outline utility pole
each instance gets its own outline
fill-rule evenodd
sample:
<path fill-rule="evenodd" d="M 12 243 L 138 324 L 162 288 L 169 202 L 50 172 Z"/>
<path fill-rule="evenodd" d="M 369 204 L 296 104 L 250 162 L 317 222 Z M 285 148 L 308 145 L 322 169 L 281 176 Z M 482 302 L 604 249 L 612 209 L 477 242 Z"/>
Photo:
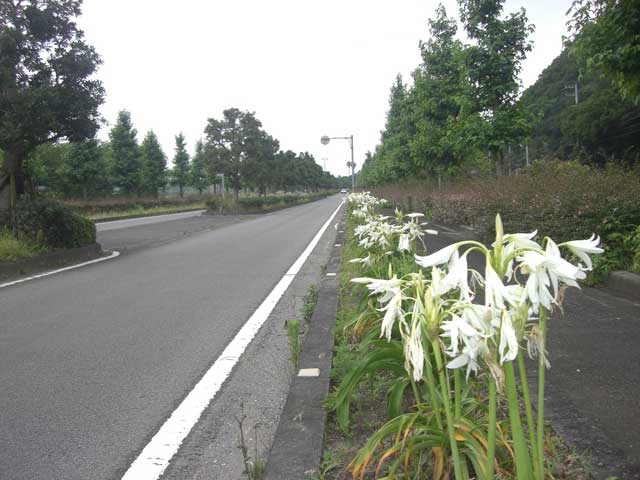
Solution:
<path fill-rule="evenodd" d="M 573 96 L 575 101 L 576 106 L 579 102 L 579 85 L 577 81 L 575 83 L 571 84 L 566 84 L 564 88 L 564 89 L 569 91 L 565 94 L 568 96 Z"/>

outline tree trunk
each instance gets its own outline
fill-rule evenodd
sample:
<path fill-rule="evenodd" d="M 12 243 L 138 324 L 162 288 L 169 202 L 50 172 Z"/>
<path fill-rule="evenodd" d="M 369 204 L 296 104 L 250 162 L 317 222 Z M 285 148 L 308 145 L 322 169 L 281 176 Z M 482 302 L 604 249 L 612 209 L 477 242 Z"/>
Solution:
<path fill-rule="evenodd" d="M 22 157 L 18 151 L 12 150 L 7 150 L 5 154 L 4 162 L 0 171 L 0 217 L 7 213 L 5 212 L 10 212 L 11 224 L 15 223 L 15 209 L 18 196 L 24 192 L 24 177 L 21 173 Z"/>

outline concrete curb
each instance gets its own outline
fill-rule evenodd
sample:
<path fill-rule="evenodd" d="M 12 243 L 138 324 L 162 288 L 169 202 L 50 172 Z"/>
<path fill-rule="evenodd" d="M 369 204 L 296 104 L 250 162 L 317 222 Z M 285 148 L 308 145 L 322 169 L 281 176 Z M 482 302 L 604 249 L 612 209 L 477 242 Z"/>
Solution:
<path fill-rule="evenodd" d="M 56 267 L 66 266 L 81 261 L 88 261 L 100 257 L 103 253 L 99 242 L 85 246 L 71 249 L 59 250 L 13 262 L 0 263 L 0 279 L 4 280 L 41 272 Z"/>
<path fill-rule="evenodd" d="M 640 302 L 640 274 L 623 271 L 614 271 L 609 274 L 604 286 L 608 293 L 636 302 Z"/>
<path fill-rule="evenodd" d="M 324 403 L 329 392 L 333 350 L 334 344 L 333 334 L 338 306 L 339 275 L 343 240 L 343 232 L 337 232 L 336 243 L 326 268 L 326 272 L 319 289 L 316 307 L 310 321 L 298 365 L 299 370 L 307 369 L 311 376 L 299 376 L 294 377 L 266 464 L 265 480 L 298 480 L 317 477 L 322 454 L 326 413 Z M 313 369 L 319 369 L 314 374 Z M 343 219 L 338 223 L 342 225 Z"/>

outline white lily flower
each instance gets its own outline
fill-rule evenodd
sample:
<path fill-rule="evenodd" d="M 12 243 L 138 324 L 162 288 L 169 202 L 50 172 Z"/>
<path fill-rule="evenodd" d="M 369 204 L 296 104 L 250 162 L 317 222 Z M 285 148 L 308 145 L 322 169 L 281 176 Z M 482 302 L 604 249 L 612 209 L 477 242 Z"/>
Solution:
<path fill-rule="evenodd" d="M 464 254 L 461 258 L 458 254 L 458 250 L 455 250 L 451 258 L 449 264 L 449 270 L 447 274 L 443 279 L 441 285 L 442 286 L 441 293 L 443 294 L 452 289 L 457 288 L 460 290 L 461 299 L 469 300 L 473 292 L 472 291 L 468 284 L 468 268 L 467 259 Z"/>
<path fill-rule="evenodd" d="M 576 240 L 562 243 L 560 246 L 565 246 L 568 248 L 585 263 L 587 269 L 592 271 L 593 265 L 590 256 L 587 254 L 601 254 L 605 250 L 598 246 L 601 239 L 593 234 L 589 239 L 581 240 Z"/>
<path fill-rule="evenodd" d="M 471 371 L 477 373 L 479 367 L 477 359 L 486 347 L 481 339 L 473 337 L 472 336 L 464 346 L 460 355 L 449 362 L 446 366 L 450 369 L 456 369 L 465 366 L 467 367 L 466 372 L 466 377 L 468 378 Z"/>
<path fill-rule="evenodd" d="M 430 267 L 444 264 L 448 262 L 453 254 L 453 252 L 457 250 L 459 244 L 455 243 L 441 249 L 437 251 L 430 255 L 424 256 L 420 256 L 416 255 L 415 258 L 418 265 L 424 268 L 428 268 Z"/>
<path fill-rule="evenodd" d="M 500 341 L 499 345 L 500 363 L 502 364 L 506 361 L 512 361 L 517 357 L 518 351 L 518 342 L 515 330 L 508 312 L 503 310 L 502 313 L 502 317 L 500 329 Z"/>
<path fill-rule="evenodd" d="M 541 249 L 540 245 L 536 242 L 532 240 L 537 234 L 537 230 L 529 233 L 523 233 L 505 234 L 502 241 L 515 245 L 516 248 L 530 248 Z"/>
<path fill-rule="evenodd" d="M 378 311 L 386 311 L 381 326 L 381 337 L 384 336 L 390 341 L 394 323 L 396 319 L 400 320 L 404 320 L 404 312 L 402 309 L 402 302 L 403 298 L 402 292 L 398 289 L 385 306 Z"/>
<path fill-rule="evenodd" d="M 410 214 L 406 214 L 406 216 L 413 219 L 416 218 L 420 218 L 424 217 L 424 214 L 420 213 L 408 213 Z"/>
<path fill-rule="evenodd" d="M 417 322 L 413 322 L 411 333 L 405 340 L 404 344 L 405 360 L 405 367 L 407 371 L 413 374 L 413 377 L 416 382 L 422 380 L 424 365 L 424 352 L 422 344 L 422 340 L 421 325 L 419 321 Z"/>
<path fill-rule="evenodd" d="M 479 336 L 478 332 L 461 317 L 456 315 L 452 315 L 450 320 L 443 321 L 440 328 L 444 331 L 439 335 L 444 338 L 450 338 L 451 343 L 450 348 L 446 351 L 452 356 L 458 355 L 458 347 L 460 342 L 465 338 Z"/>
<path fill-rule="evenodd" d="M 370 296 L 377 295 L 383 295 L 377 301 L 382 304 L 389 302 L 388 301 L 393 297 L 400 292 L 403 282 L 394 275 L 391 279 L 387 280 L 370 278 L 366 277 L 355 278 L 350 281 L 354 283 L 365 284 L 370 291 Z"/>
<path fill-rule="evenodd" d="M 371 254 L 370 254 L 365 257 L 361 258 L 357 258 L 350 260 L 350 263 L 360 263 L 364 266 L 368 267 L 372 266 L 372 261 Z"/>
<path fill-rule="evenodd" d="M 410 235 L 402 233 L 399 238 L 398 251 L 401 252 L 407 251 L 407 252 L 411 250 L 411 245 L 409 236 Z"/>

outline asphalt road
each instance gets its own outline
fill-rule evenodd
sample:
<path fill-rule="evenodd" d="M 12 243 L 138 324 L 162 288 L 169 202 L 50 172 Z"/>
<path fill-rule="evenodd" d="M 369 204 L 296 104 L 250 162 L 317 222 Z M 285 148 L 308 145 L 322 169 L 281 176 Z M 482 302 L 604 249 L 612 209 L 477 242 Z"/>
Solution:
<path fill-rule="evenodd" d="M 139 245 L 117 259 L 0 290 L 0 431 L 0 479 L 105 479 L 118 478 L 269 292 L 341 201 L 337 196 L 316 202 L 259 217 L 231 220 L 224 225 L 214 223 L 183 229 L 184 223 L 165 222 L 117 229 L 118 235 L 105 240 L 124 245 L 127 229 Z M 150 227 L 164 234 L 159 242 L 148 231 Z M 141 229 L 147 231 L 146 243 L 141 240 Z M 171 236 L 176 227 L 183 236 Z"/>

